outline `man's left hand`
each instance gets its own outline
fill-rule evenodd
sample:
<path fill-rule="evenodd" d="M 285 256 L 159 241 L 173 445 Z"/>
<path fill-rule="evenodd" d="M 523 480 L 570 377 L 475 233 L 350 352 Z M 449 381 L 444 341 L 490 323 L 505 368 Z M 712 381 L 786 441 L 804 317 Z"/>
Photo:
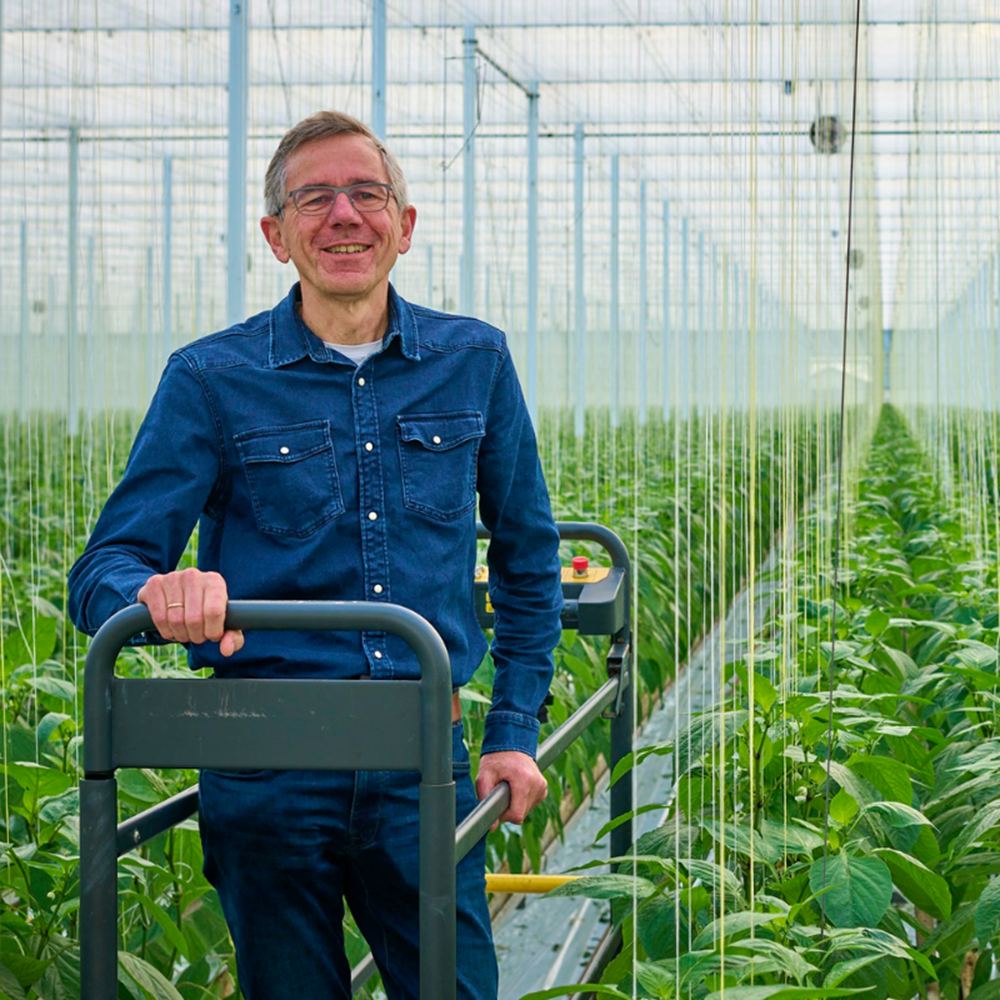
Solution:
<path fill-rule="evenodd" d="M 548 796 L 548 784 L 533 758 L 519 751 L 500 751 L 484 755 L 480 758 L 479 769 L 475 785 L 478 798 L 482 800 L 501 782 L 506 781 L 510 788 L 510 805 L 490 829 L 496 830 L 500 822 L 522 823 L 530 811 Z"/>

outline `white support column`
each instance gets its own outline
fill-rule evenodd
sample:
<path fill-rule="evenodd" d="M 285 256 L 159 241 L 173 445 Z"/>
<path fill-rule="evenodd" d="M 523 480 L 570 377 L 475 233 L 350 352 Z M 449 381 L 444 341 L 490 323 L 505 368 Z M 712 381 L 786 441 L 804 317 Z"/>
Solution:
<path fill-rule="evenodd" d="M 426 303 L 429 308 L 434 308 L 434 270 L 433 245 L 429 242 L 425 244 L 426 254 L 426 262 L 427 282 Z"/>
<path fill-rule="evenodd" d="M 372 62 L 371 127 L 373 132 L 384 141 L 386 137 L 386 89 L 387 85 L 386 72 L 386 49 L 387 31 L 386 0 L 372 0 Z"/>
<path fill-rule="evenodd" d="M 246 0 L 230 0 L 228 102 L 227 232 L 227 261 L 226 324 L 231 325 L 242 321 L 245 317 L 246 263 L 247 118 L 248 76 L 247 72 L 248 50 L 248 18 Z"/>
<path fill-rule="evenodd" d="M 154 281 L 154 255 L 153 248 L 150 244 L 146 250 L 145 322 L 145 333 L 147 377 L 146 395 L 147 401 L 151 399 L 155 390 L 160 369 L 157 363 L 158 355 L 155 344 L 153 295 Z"/>
<path fill-rule="evenodd" d="M 463 245 L 460 302 L 461 313 L 472 316 L 475 309 L 475 213 L 476 207 L 475 172 L 475 131 L 477 123 L 476 52 L 475 28 L 470 24 L 466 24 L 463 40 L 463 102 L 464 134 L 463 225 Z"/>
<path fill-rule="evenodd" d="M 575 314 L 576 330 L 575 353 L 574 433 L 579 440 L 583 437 L 585 428 L 586 362 L 586 332 L 584 272 L 584 128 L 582 123 L 576 125 L 574 132 L 574 231 Z"/>
<path fill-rule="evenodd" d="M 672 372 L 670 368 L 669 357 L 671 334 L 671 317 L 670 313 L 672 302 L 670 286 L 670 210 L 669 201 L 663 200 L 663 211 L 662 239 L 663 247 L 662 284 L 663 303 L 661 348 L 662 414 L 664 425 L 668 421 L 672 395 L 670 389 Z"/>
<path fill-rule="evenodd" d="M 620 318 L 620 160 L 619 154 L 614 154 L 611 159 L 610 222 L 610 321 L 609 330 L 610 354 L 611 426 L 616 429 L 619 425 L 619 398 L 621 341 Z"/>
<path fill-rule="evenodd" d="M 22 422 L 27 420 L 29 397 L 28 344 L 29 312 L 26 223 L 22 218 L 19 227 L 20 276 L 19 344 L 18 357 L 19 382 L 18 386 L 19 414 Z"/>
<path fill-rule="evenodd" d="M 681 328 L 680 361 L 680 407 L 682 419 L 687 419 L 690 400 L 690 373 L 688 369 L 688 360 L 690 345 L 689 286 L 689 228 L 688 219 L 684 217 L 681 224 L 682 257 L 681 266 Z"/>
<path fill-rule="evenodd" d="M 173 301 L 172 280 L 172 157 L 166 156 L 163 162 L 163 251 L 162 274 L 163 316 L 163 341 L 162 354 L 164 361 L 169 355 L 172 348 L 172 305 Z"/>
<path fill-rule="evenodd" d="M 97 373 L 96 355 L 98 350 L 97 321 L 97 292 L 95 274 L 95 237 L 90 233 L 87 238 L 87 304 L 84 349 L 87 376 L 86 380 L 85 409 L 88 419 L 92 419 L 96 409 Z"/>
<path fill-rule="evenodd" d="M 538 83 L 536 80 L 529 95 L 528 118 L 528 151 L 527 284 L 527 319 L 526 328 L 527 336 L 526 389 L 527 405 L 532 422 L 537 428 L 538 420 L 537 379 L 538 361 L 537 346 L 538 280 L 538 132 L 539 126 L 538 97 Z"/>
<path fill-rule="evenodd" d="M 648 395 L 648 352 L 647 348 L 649 308 L 648 299 L 648 235 L 647 212 L 647 182 L 643 179 L 640 183 L 639 200 L 639 329 L 638 333 L 639 373 L 639 425 L 645 425 L 647 421 Z"/>
<path fill-rule="evenodd" d="M 67 340 L 67 372 L 68 376 L 67 407 L 67 432 L 73 438 L 79 433 L 78 342 L 78 254 L 79 232 L 79 132 L 75 126 L 69 130 L 69 156 L 68 283 L 67 322 L 66 326 Z"/>

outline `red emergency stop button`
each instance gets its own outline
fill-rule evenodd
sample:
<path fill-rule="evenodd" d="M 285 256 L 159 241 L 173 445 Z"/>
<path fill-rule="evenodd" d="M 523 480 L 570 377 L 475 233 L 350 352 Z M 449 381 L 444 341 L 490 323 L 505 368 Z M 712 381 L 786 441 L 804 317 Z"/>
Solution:
<path fill-rule="evenodd" d="M 573 576 L 578 577 L 582 577 L 587 575 L 589 563 L 588 557 L 584 556 L 577 556 L 572 559 Z"/>

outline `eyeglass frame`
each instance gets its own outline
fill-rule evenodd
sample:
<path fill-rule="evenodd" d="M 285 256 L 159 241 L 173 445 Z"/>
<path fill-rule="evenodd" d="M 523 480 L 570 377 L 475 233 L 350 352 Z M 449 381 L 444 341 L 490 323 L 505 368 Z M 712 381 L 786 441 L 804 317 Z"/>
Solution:
<path fill-rule="evenodd" d="M 290 199 L 298 213 L 307 216 L 316 216 L 328 214 L 335 204 L 339 194 L 344 193 L 352 207 L 361 214 L 372 214 L 385 210 L 394 194 L 394 189 L 392 185 L 384 182 L 370 181 L 365 181 L 343 186 L 321 185 L 309 185 L 289 191 L 281 207 L 277 217 L 283 216 L 285 208 Z M 310 191 L 328 191 L 333 192 L 333 201 L 328 209 L 324 212 L 303 212 L 295 200 L 296 195 Z M 365 209 L 356 205 L 351 195 L 351 191 L 363 187 L 376 187 L 384 189 L 386 193 L 386 199 L 385 204 L 376 209 Z"/>

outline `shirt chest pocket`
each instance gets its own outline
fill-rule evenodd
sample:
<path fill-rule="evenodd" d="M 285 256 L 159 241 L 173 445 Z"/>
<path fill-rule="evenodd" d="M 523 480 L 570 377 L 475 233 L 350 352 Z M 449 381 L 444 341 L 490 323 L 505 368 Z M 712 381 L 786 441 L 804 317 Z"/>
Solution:
<path fill-rule="evenodd" d="M 257 526 L 264 533 L 283 536 L 304 537 L 344 512 L 344 508 L 328 420 L 318 420 L 304 423 L 255 429 L 237 434 L 234 439 L 242 459 Z"/>
<path fill-rule="evenodd" d="M 473 509 L 475 504 L 476 468 L 479 444 L 485 432 L 482 413 L 476 411 L 402 415 L 397 416 L 398 443 L 404 503 L 407 508 L 439 520 L 454 520 Z"/>

